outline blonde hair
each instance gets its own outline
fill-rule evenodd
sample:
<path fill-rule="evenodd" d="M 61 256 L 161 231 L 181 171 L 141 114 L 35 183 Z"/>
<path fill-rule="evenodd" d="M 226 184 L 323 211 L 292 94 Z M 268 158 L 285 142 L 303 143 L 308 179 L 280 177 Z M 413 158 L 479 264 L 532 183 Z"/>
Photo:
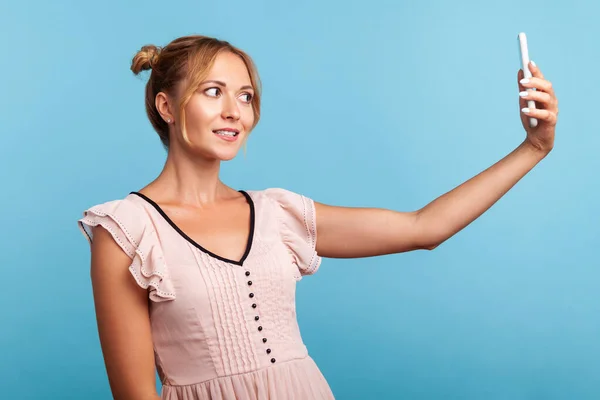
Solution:
<path fill-rule="evenodd" d="M 253 129 L 260 119 L 260 101 L 261 83 L 256 67 L 251 57 L 241 50 L 227 42 L 210 37 L 198 35 L 191 35 L 175 39 L 163 48 L 152 45 L 144 45 L 132 59 L 131 70 L 136 75 L 145 70 L 151 70 L 150 77 L 146 85 L 145 96 L 145 107 L 149 119 L 165 148 L 169 148 L 169 127 L 158 112 L 155 103 L 156 96 L 160 91 L 173 95 L 173 90 L 180 81 L 187 79 L 189 84 L 183 91 L 179 104 L 179 109 L 182 133 L 185 141 L 189 143 L 185 126 L 185 108 L 190 99 L 201 83 L 205 79 L 217 56 L 223 52 L 230 52 L 240 57 L 247 67 L 254 93 L 251 102 L 254 115 Z"/>

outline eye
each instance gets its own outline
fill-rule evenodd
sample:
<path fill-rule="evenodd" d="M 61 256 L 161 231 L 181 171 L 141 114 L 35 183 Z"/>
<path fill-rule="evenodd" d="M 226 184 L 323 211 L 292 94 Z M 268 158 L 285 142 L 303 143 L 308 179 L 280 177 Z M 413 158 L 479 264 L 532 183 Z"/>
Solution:
<path fill-rule="evenodd" d="M 250 93 L 243 93 L 241 97 L 245 99 L 243 101 L 246 103 L 250 103 L 252 101 L 253 97 L 254 96 Z"/>
<path fill-rule="evenodd" d="M 218 97 L 220 93 L 220 89 L 217 87 L 212 87 L 205 90 L 204 93 L 211 97 Z"/>

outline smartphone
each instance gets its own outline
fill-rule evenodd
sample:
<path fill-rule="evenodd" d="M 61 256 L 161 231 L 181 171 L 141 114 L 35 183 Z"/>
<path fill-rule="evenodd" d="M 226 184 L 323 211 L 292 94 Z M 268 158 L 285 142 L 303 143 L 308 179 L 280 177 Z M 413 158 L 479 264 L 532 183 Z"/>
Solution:
<path fill-rule="evenodd" d="M 532 75 L 529 69 L 529 64 L 530 60 L 526 34 L 522 32 L 518 34 L 519 47 L 521 66 L 524 73 L 524 78 L 531 78 Z M 529 117 L 529 126 L 533 128 L 538 125 L 538 119 Z M 527 100 L 528 108 L 532 109 L 536 108 L 535 102 L 532 100 Z M 525 89 L 529 91 L 533 91 L 535 89 Z"/>

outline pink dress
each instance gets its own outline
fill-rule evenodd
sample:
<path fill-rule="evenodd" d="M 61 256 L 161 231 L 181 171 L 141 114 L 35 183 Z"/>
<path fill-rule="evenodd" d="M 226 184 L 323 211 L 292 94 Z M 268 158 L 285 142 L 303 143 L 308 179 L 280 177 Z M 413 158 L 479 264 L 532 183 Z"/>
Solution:
<path fill-rule="evenodd" d="M 302 276 L 316 273 L 321 261 L 315 250 L 316 234 L 314 201 L 284 189 L 269 189 L 261 191 L 240 192 L 246 197 L 251 213 L 251 227 L 244 256 L 239 261 L 226 259 L 210 252 L 183 233 L 152 200 L 134 191 L 124 198 L 91 207 L 78 222 L 81 229 L 91 242 L 91 226 L 102 225 L 132 260 L 129 270 L 136 282 L 149 292 L 150 315 L 156 365 L 162 384 L 162 399 L 175 400 L 220 399 L 290 399 L 305 400 L 334 398 L 328 384 L 303 344 L 296 317 L 295 304 L 296 283 Z"/>

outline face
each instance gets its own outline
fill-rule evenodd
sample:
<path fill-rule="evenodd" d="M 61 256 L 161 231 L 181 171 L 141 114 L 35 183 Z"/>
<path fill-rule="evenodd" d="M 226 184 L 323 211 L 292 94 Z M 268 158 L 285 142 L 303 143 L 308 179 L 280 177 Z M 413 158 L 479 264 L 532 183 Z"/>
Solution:
<path fill-rule="evenodd" d="M 193 95 L 185 108 L 187 135 L 193 152 L 209 160 L 229 160 L 235 157 L 243 143 L 249 134 L 254 121 L 253 107 L 251 102 L 254 92 L 248 71 L 242 59 L 238 56 L 227 51 L 218 55 L 206 78 Z M 181 132 L 178 132 L 174 138 L 181 145 L 190 147 L 189 143 L 184 142 Z M 175 112 L 176 107 L 171 107 Z"/>

